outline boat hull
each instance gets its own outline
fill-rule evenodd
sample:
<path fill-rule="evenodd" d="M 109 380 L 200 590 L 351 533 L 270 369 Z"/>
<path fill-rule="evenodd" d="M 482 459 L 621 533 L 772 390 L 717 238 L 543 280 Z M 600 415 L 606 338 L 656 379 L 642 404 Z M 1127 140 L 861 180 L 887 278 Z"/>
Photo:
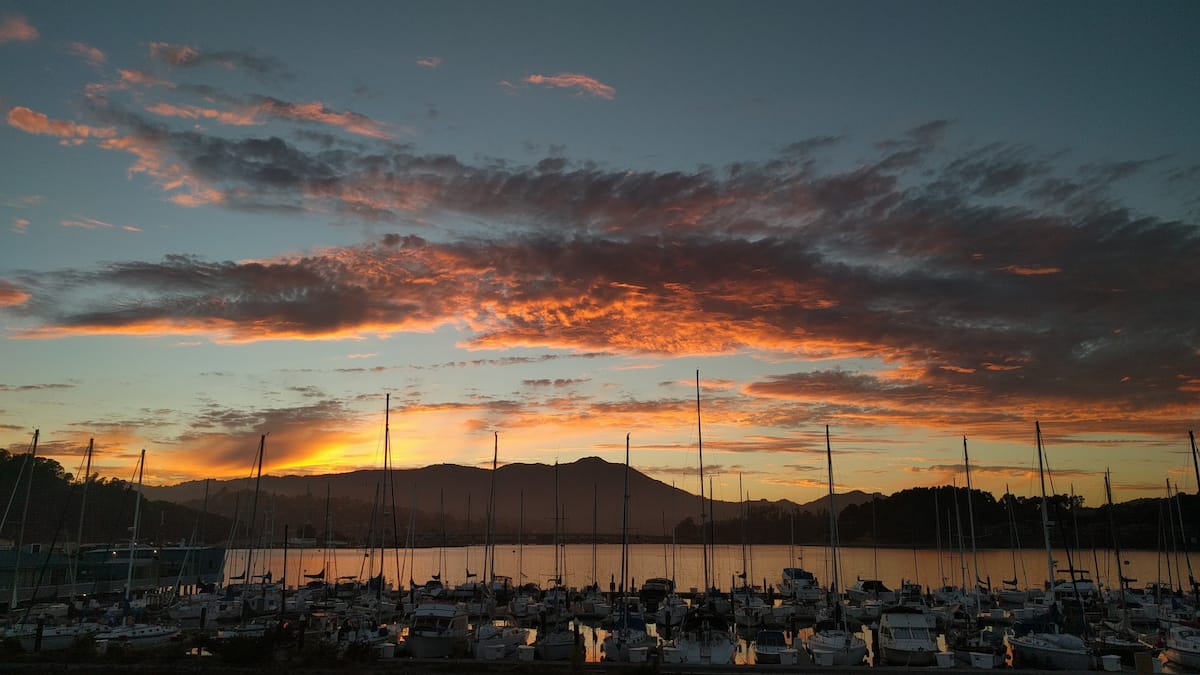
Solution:
<path fill-rule="evenodd" d="M 847 631 L 836 630 L 825 632 L 815 633 L 807 641 L 805 647 L 816 663 L 828 659 L 829 664 L 842 666 L 862 664 L 868 653 L 866 642 Z"/>
<path fill-rule="evenodd" d="M 410 634 L 406 639 L 407 644 L 410 654 L 415 658 L 446 658 L 454 656 L 461 656 L 467 654 L 467 639 L 466 635 L 459 636 Z"/>
<path fill-rule="evenodd" d="M 1169 662 L 1191 671 L 1200 671 L 1200 650 L 1183 648 L 1177 646 L 1173 646 L 1169 645 L 1162 651 Z"/>
<path fill-rule="evenodd" d="M 565 633 L 548 635 L 545 639 L 535 642 L 536 654 L 541 660 L 550 661 L 570 660 L 575 648 L 575 639 L 573 633 Z"/>
<path fill-rule="evenodd" d="M 906 666 L 921 667 L 933 665 L 936 659 L 937 651 L 919 648 L 912 650 L 896 647 L 885 646 L 881 648 L 881 653 L 883 664 L 891 666 Z"/>
<path fill-rule="evenodd" d="M 723 665 L 731 663 L 738 644 L 730 637 L 723 635 L 715 636 L 711 639 L 700 639 L 684 638 L 677 640 L 674 645 L 676 662 L 689 665 Z"/>
<path fill-rule="evenodd" d="M 1062 644 L 1063 640 L 1073 636 L 1048 634 L 1032 634 L 1013 638 L 1008 641 L 1012 649 L 1013 668 L 1033 668 L 1077 671 L 1090 669 L 1092 665 L 1092 657 L 1086 647 L 1066 646 Z"/>

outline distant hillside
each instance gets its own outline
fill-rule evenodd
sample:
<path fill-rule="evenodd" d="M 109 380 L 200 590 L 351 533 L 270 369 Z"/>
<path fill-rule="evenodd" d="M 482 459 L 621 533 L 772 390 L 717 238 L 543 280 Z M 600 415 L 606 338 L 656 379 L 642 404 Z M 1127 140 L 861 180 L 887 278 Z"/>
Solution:
<path fill-rule="evenodd" d="M 276 539 L 281 538 L 284 524 L 290 524 L 292 535 L 324 531 L 326 492 L 330 497 L 331 526 L 343 538 L 364 538 L 377 486 L 384 475 L 380 469 L 314 476 L 262 476 L 259 508 L 272 515 Z M 440 537 L 443 502 L 449 539 L 481 542 L 492 477 L 490 469 L 443 464 L 416 469 L 394 470 L 388 478 L 396 489 L 397 530 L 407 532 L 409 507 L 414 504 L 418 513 L 416 530 L 426 539 Z M 593 503 L 596 504 L 596 530 L 605 537 L 620 534 L 625 465 L 591 457 L 557 466 L 559 503 L 565 516 L 564 530 L 574 536 L 591 536 Z M 501 537 L 513 538 L 520 527 L 526 536 L 550 537 L 554 529 L 555 466 L 514 462 L 496 470 L 497 529 Z M 665 520 L 669 529 L 688 518 L 699 521 L 699 497 L 630 469 L 631 532 L 634 536 L 661 537 Z M 232 518 L 238 494 L 242 494 L 243 518 L 248 510 L 243 499 L 254 483 L 246 479 L 211 481 L 208 510 Z M 147 497 L 200 507 L 204 500 L 205 481 L 192 481 L 173 486 L 144 488 Z M 754 501 L 755 509 L 769 503 L 786 510 L 815 513 L 826 508 L 825 498 L 808 503 Z M 717 500 L 712 506 L 718 520 L 730 520 L 740 515 L 742 504 Z M 837 497 L 838 508 L 870 501 L 870 494 L 854 491 Z M 390 515 L 384 519 L 386 529 L 390 529 Z"/>

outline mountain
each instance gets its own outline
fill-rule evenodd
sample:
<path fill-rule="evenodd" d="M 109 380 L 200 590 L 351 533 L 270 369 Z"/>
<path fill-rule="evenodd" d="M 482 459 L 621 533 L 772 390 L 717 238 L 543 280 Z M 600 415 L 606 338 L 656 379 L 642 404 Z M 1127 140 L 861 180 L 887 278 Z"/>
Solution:
<path fill-rule="evenodd" d="M 595 499 L 597 532 L 604 535 L 620 534 L 625 465 L 591 457 L 560 465 L 515 463 L 502 466 L 495 471 L 498 536 L 515 536 L 519 528 L 527 536 L 549 537 L 553 534 L 556 478 L 564 531 L 576 538 L 590 537 Z M 406 531 L 409 506 L 414 504 L 419 515 L 417 528 L 427 539 L 440 531 L 443 502 L 447 528 L 457 540 L 481 542 L 492 477 L 490 470 L 451 464 L 440 464 L 414 469 L 393 470 L 390 477 L 396 492 L 397 530 Z M 314 531 L 323 531 L 326 491 L 330 497 L 333 529 L 351 538 L 364 535 L 378 483 L 384 478 L 383 470 L 363 470 L 347 473 L 310 476 L 262 476 L 259 502 L 274 510 L 275 535 L 280 537 L 284 522 L 292 524 L 294 534 L 310 523 Z M 668 485 L 631 468 L 629 474 L 631 535 L 657 537 L 677 523 L 688 518 L 699 521 L 700 503 L 699 496 Z M 252 479 L 211 481 L 209 511 L 232 518 L 236 495 L 253 489 Z M 205 481 L 191 481 L 172 486 L 143 488 L 148 498 L 201 507 L 205 493 Z M 802 505 L 787 500 L 751 502 L 753 507 L 771 503 L 783 509 L 814 513 L 826 509 L 827 497 Z M 718 521 L 737 518 L 743 508 L 739 502 L 716 501 L 712 507 Z M 870 501 L 872 495 L 857 490 L 837 497 L 838 508 Z"/>

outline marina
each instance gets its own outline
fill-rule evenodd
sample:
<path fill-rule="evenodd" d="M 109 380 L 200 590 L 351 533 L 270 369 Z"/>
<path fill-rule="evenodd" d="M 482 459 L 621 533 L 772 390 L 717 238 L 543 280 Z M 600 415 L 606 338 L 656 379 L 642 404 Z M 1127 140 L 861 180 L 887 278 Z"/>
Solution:
<path fill-rule="evenodd" d="M 134 595 L 136 622 L 124 628 L 126 642 L 146 636 L 147 648 L 119 647 L 126 660 L 169 649 L 218 663 L 240 643 L 269 645 L 270 658 L 284 663 L 300 659 L 306 645 L 328 644 L 338 659 L 368 662 L 402 661 L 419 670 L 505 672 L 506 668 L 606 667 L 633 667 L 650 663 L 666 672 L 754 667 L 766 670 L 794 668 L 931 667 L 945 670 L 1014 667 L 1039 670 L 1049 664 L 1017 656 L 1016 646 L 1048 638 L 1014 635 L 1035 604 L 1004 604 L 998 591 L 982 602 L 984 609 L 968 620 L 959 603 L 949 607 L 935 601 L 939 569 L 954 569 L 960 554 L 919 550 L 847 548 L 838 551 L 842 580 L 865 578 L 908 591 L 881 605 L 902 608 L 906 623 L 881 628 L 879 618 L 853 621 L 847 635 L 862 638 L 868 653 L 858 663 L 840 663 L 816 648 L 817 621 L 831 612 L 827 602 L 802 603 L 781 593 L 802 570 L 820 585 L 829 550 L 819 547 L 759 546 L 751 548 L 757 583 L 746 583 L 747 592 L 701 592 L 700 547 L 678 546 L 665 557 L 659 544 L 628 545 L 629 588 L 647 590 L 636 607 L 646 634 L 614 664 L 613 645 L 624 634 L 614 627 L 614 617 L 584 619 L 576 616 L 593 587 L 597 598 L 610 598 L 605 590 L 616 578 L 593 580 L 590 563 L 594 555 L 600 571 L 621 560 L 621 545 L 499 546 L 495 557 L 497 578 L 526 579 L 524 586 L 502 585 L 498 594 L 467 576 L 466 560 L 483 560 L 484 547 L 367 551 L 347 548 L 233 549 L 225 553 L 223 572 L 228 584 L 216 592 L 186 595 L 171 607 L 211 602 L 209 615 L 169 613 Z M 723 618 L 730 641 L 730 653 L 687 663 L 685 627 L 659 622 L 658 606 L 668 607 L 667 597 L 692 608 L 707 607 Z M 1169 660 L 1158 626 L 1140 622 L 1141 649 L 1153 668 L 1187 672 L 1193 665 Z M 67 653 L 79 638 L 61 636 L 68 612 L 59 619 L 41 616 L 43 657 Z M 714 575 L 738 581 L 741 546 L 723 545 L 709 548 Z M 1126 573 L 1155 579 L 1164 557 L 1154 551 L 1125 551 Z M 958 634 L 982 625 L 1002 636 L 999 659 L 986 658 L 986 641 L 960 648 Z M 383 585 L 370 585 L 381 560 L 407 577 L 431 579 L 429 583 L 395 589 L 385 568 Z M 1011 565 L 1011 550 L 978 551 L 981 578 Z M 936 641 L 905 656 L 888 646 L 893 635 L 911 638 L 922 628 Z M 1090 643 L 1065 670 L 1103 670 L 1112 667 Z M 1110 594 L 1087 609 L 1097 627 L 1113 621 L 1117 599 Z M 35 652 L 31 622 L 6 628 L 6 640 L 19 637 L 24 660 Z M 119 639 L 112 628 L 97 623 L 85 636 L 104 652 Z M 1194 611 L 1181 595 L 1169 594 L 1157 607 L 1174 612 Z M 847 592 L 839 606 L 852 615 L 877 599 L 852 600 Z M 672 561 L 678 582 L 663 593 L 664 566 Z M 1184 628 L 1175 631 L 1179 646 L 1188 638 L 1187 615 L 1178 614 Z M 249 557 L 257 583 L 240 584 Z M 1033 564 L 1042 552 L 1020 551 L 1021 560 Z M 1137 661 L 1132 652 L 1117 668 L 1132 669 Z M 738 610 L 753 596 L 756 614 Z M 68 613 L 73 618 L 87 614 L 79 602 Z M 223 602 L 237 610 L 223 615 L 216 608 Z M 1107 590 L 1103 567 L 1095 586 Z M 314 575 L 340 579 L 328 585 Z M 561 580 L 551 577 L 557 559 Z M 561 624 L 547 616 L 561 611 Z M 1073 615 L 1068 601 L 1062 615 Z"/>

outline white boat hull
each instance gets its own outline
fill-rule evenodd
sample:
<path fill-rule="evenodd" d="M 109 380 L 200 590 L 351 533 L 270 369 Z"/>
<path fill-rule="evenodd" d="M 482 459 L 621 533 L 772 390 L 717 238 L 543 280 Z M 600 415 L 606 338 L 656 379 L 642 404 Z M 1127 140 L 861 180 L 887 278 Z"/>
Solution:
<path fill-rule="evenodd" d="M 1092 656 L 1081 640 L 1074 636 L 1062 634 L 1034 634 L 1010 638 L 1009 643 L 1012 649 L 1014 668 L 1033 668 L 1067 670 L 1089 670 L 1092 665 Z"/>
<path fill-rule="evenodd" d="M 445 658 L 453 656 L 461 656 L 467 654 L 467 635 L 429 635 L 411 634 L 405 639 L 411 655 L 415 658 Z"/>
<path fill-rule="evenodd" d="M 711 639 L 704 639 L 682 638 L 675 641 L 674 647 L 676 651 L 675 656 L 680 664 L 697 665 L 723 665 L 731 663 L 737 647 L 736 641 L 728 634 L 713 635 Z"/>
<path fill-rule="evenodd" d="M 833 630 L 813 634 L 807 641 L 805 647 L 815 662 L 819 663 L 827 659 L 830 665 L 860 665 L 866 657 L 868 652 L 866 642 L 847 631 L 839 630 Z"/>

